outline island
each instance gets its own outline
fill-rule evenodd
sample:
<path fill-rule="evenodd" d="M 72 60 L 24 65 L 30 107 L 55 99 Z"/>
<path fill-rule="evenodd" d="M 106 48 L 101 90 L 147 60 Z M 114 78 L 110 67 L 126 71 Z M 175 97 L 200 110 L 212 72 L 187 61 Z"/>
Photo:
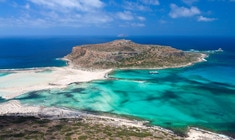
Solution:
<path fill-rule="evenodd" d="M 60 68 L 53 67 L 21 70 L 6 71 L 11 73 L 3 77 L 0 82 L 5 87 L 0 89 L 5 102 L 0 104 L 0 138 L 7 139 L 7 138 L 18 139 L 99 139 L 186 139 L 190 140 L 197 139 L 221 139 L 228 140 L 232 138 L 226 136 L 214 133 L 197 128 L 189 127 L 186 134 L 182 133 L 177 134 L 167 129 L 156 126 L 152 126 L 148 122 L 134 118 L 127 118 L 124 116 L 117 116 L 113 114 L 98 113 L 73 110 L 65 108 L 38 106 L 31 106 L 23 105 L 18 101 L 13 98 L 17 96 L 28 92 L 33 91 L 57 88 L 65 88 L 67 85 L 78 82 L 87 82 L 93 80 L 108 78 L 104 75 L 115 69 L 153 69 L 182 67 L 194 64 L 205 60 L 206 54 L 198 52 L 187 52 L 167 46 L 153 45 L 143 45 L 135 43 L 129 40 L 116 40 L 111 42 L 100 44 L 94 44 L 78 46 L 74 47 L 71 53 L 62 58 L 68 62 L 68 66 Z M 31 77 L 30 83 L 22 83 L 22 81 L 17 82 L 17 79 L 23 79 Z"/>
<path fill-rule="evenodd" d="M 144 68 L 168 68 L 185 66 L 190 65 L 194 63 L 202 61 L 205 56 L 205 54 L 194 52 L 186 52 L 168 46 L 154 45 L 144 45 L 135 43 L 129 40 L 116 40 L 111 42 L 100 44 L 94 44 L 78 46 L 73 48 L 72 52 L 64 57 L 67 59 L 77 68 L 94 69 L 114 69 L 123 68 L 127 69 Z"/>

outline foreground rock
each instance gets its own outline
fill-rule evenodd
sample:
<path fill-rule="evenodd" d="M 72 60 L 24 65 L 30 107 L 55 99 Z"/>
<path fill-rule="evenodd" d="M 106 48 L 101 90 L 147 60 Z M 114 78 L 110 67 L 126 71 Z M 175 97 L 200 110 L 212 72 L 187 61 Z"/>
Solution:
<path fill-rule="evenodd" d="M 99 69 L 118 68 L 149 68 L 176 67 L 188 65 L 202 60 L 201 58 L 202 54 L 195 52 L 186 52 L 172 48 L 172 47 L 156 45 L 145 45 L 137 44 L 131 41 L 127 40 L 117 40 L 115 41 L 101 44 L 87 45 L 80 46 L 74 47 L 71 53 L 64 58 L 69 59 L 73 65 L 79 68 Z"/>

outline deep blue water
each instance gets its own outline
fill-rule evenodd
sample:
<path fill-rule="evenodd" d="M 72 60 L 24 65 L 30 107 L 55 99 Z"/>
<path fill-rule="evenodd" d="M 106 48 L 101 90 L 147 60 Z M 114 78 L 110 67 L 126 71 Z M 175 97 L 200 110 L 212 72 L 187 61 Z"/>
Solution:
<path fill-rule="evenodd" d="M 135 42 L 143 44 L 152 44 L 169 45 L 176 48 L 184 50 L 194 49 L 199 50 L 215 50 L 221 47 L 225 52 L 219 53 L 211 54 L 207 62 L 200 63 L 189 67 L 181 68 L 159 70 L 159 74 L 149 74 L 149 70 L 117 70 L 109 75 L 116 79 L 100 80 L 87 83 L 73 84 L 64 89 L 59 89 L 35 91 L 25 94 L 15 98 L 25 104 L 34 105 L 53 106 L 64 107 L 81 110 L 99 111 L 138 117 L 149 121 L 153 124 L 172 129 L 190 126 L 196 126 L 227 134 L 235 137 L 235 39 L 231 38 L 189 37 L 126 37 Z M 60 58 L 68 54 L 74 45 L 101 43 L 121 38 L 111 37 L 44 37 L 40 38 L 33 37 L 29 38 L 0 38 L 0 45 L 1 49 L 0 56 L 0 68 L 24 68 L 50 66 L 65 66 L 64 61 L 55 61 L 55 58 Z M 6 76 L 11 73 L 0 73 L 0 77 Z M 0 98 L 0 102 L 5 102 L 5 100 Z"/>
<path fill-rule="evenodd" d="M 55 58 L 61 58 L 71 52 L 72 47 L 76 45 L 89 44 L 101 43 L 118 39 L 122 39 L 115 37 L 107 37 L 103 36 L 99 37 L 95 36 L 94 37 L 88 36 L 62 36 L 58 37 L 12 37 L 0 38 L 0 69 L 21 68 L 41 67 L 52 66 L 64 66 L 67 64 L 63 61 L 60 61 Z M 137 36 L 135 37 L 127 37 L 124 39 L 129 39 L 137 43 L 148 44 L 152 44 L 169 45 L 176 48 L 184 50 L 194 49 L 203 50 L 212 50 L 222 48 L 228 52 L 234 53 L 235 47 L 235 38 L 227 38 L 197 37 L 147 37 Z M 227 59 L 233 61 L 235 60 L 233 55 L 226 55 L 225 57 L 231 57 Z"/>
<path fill-rule="evenodd" d="M 61 36 L 59 37 L 14 37 L 0 38 L 0 69 L 26 68 L 38 67 L 57 66 L 65 66 L 66 62 L 57 59 L 57 58 L 61 58 L 71 52 L 73 46 L 78 45 L 90 43 L 104 42 L 111 39 L 105 38 L 96 39 L 95 37 L 85 37 L 67 36 L 65 37 Z"/>

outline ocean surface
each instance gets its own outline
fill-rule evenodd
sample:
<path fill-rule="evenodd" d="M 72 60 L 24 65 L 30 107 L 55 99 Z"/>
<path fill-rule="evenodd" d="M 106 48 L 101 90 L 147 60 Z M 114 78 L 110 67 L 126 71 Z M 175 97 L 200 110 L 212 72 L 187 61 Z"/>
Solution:
<path fill-rule="evenodd" d="M 194 49 L 202 51 L 211 50 L 216 50 L 221 47 L 225 52 L 210 54 L 206 62 L 199 63 L 188 67 L 157 70 L 159 74 L 150 74 L 150 70 L 116 70 L 109 74 L 109 79 L 103 80 L 99 80 L 86 83 L 76 83 L 70 85 L 64 89 L 58 89 L 35 91 L 14 98 L 20 100 L 22 104 L 32 105 L 64 107 L 79 110 L 104 112 L 134 117 L 150 121 L 151 124 L 160 126 L 174 130 L 184 129 L 188 126 L 194 126 L 233 136 L 235 136 L 235 38 L 217 37 L 144 37 L 138 36 L 136 37 L 128 37 L 126 38 L 138 43 L 168 45 L 179 49 L 186 50 Z M 66 63 L 58 59 L 68 54 L 74 45 L 101 43 L 121 38 L 111 37 L 82 37 L 69 36 L 65 37 L 30 37 L 0 38 L 0 69 L 34 68 L 39 67 L 51 66 L 64 67 Z M 12 73 L 0 70 L 0 78 Z M 7 101 L 0 97 L 0 102 L 5 102 Z"/>

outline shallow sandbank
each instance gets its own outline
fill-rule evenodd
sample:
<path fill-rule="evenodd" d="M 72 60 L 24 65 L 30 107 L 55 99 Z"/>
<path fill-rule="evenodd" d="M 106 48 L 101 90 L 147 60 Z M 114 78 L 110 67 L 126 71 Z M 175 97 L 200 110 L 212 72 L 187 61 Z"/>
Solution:
<path fill-rule="evenodd" d="M 31 91 L 48 89 L 55 88 L 64 88 L 69 84 L 76 82 L 86 82 L 94 80 L 101 79 L 105 78 L 106 73 L 110 72 L 112 70 L 108 69 L 110 70 L 85 71 L 77 69 L 72 68 L 71 66 L 66 66 L 68 67 L 54 67 L 42 68 L 23 70 L 10 70 L 11 74 L 9 74 L 0 78 L 0 96 L 2 96 L 2 98 L 9 99 L 13 98 L 17 96 Z"/>

